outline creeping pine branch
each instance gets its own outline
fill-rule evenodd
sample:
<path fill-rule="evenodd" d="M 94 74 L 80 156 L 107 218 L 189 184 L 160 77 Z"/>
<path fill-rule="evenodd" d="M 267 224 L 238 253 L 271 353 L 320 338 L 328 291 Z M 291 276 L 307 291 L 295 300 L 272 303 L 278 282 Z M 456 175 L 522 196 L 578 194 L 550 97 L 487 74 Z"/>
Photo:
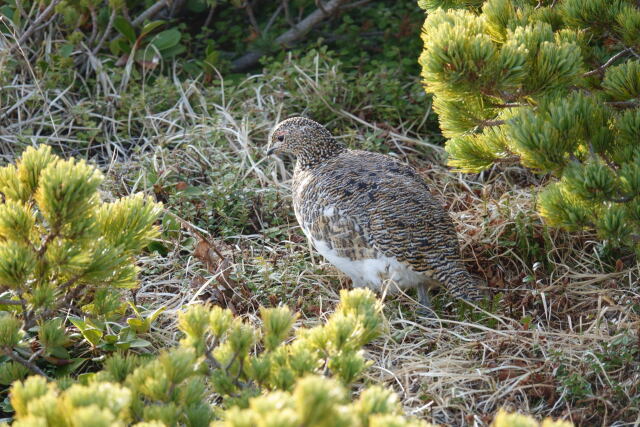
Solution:
<path fill-rule="evenodd" d="M 347 0 L 331 0 L 310 14 L 292 28 L 275 39 L 275 44 L 288 47 L 299 40 L 324 19 L 338 10 Z M 249 52 L 232 62 L 232 71 L 237 72 L 245 70 L 255 65 L 266 52 L 262 50 Z"/>
<path fill-rule="evenodd" d="M 614 63 L 616 60 L 622 57 L 631 52 L 632 52 L 632 48 L 626 48 L 613 56 L 602 65 L 595 69 L 585 73 L 581 76 L 587 77 L 604 72 L 604 70 Z"/>
<path fill-rule="evenodd" d="M 605 102 L 605 104 L 616 108 L 634 108 L 640 106 L 640 99 L 634 99 L 636 100 L 620 101 L 615 101 Z"/>
<path fill-rule="evenodd" d="M 500 120 L 496 119 L 496 120 L 482 120 L 478 126 L 481 128 L 494 126 L 498 126 L 506 124 L 508 122 L 505 120 Z"/>
<path fill-rule="evenodd" d="M 14 361 L 26 367 L 31 371 L 38 375 L 40 375 L 46 378 L 49 378 L 47 374 L 39 368 L 36 364 L 31 361 L 27 360 L 16 354 L 12 349 L 6 348 L 1 352 Z"/>
<path fill-rule="evenodd" d="M 530 106 L 527 104 L 515 102 L 510 102 L 508 103 L 501 103 L 491 104 L 491 107 L 500 108 L 514 108 L 519 107 Z"/>
<path fill-rule="evenodd" d="M 607 200 L 614 203 L 626 203 L 631 201 L 636 197 L 633 195 L 627 195 L 617 198 L 608 198 Z"/>
<path fill-rule="evenodd" d="M 57 311 L 68 307 L 73 300 L 79 296 L 81 292 L 85 289 L 86 285 L 82 284 L 71 290 L 68 289 L 83 277 L 81 275 L 77 275 L 67 281 L 58 288 L 62 291 L 68 290 L 62 300 L 55 307 L 47 309 L 39 315 L 39 319 L 45 319 L 47 318 Z M 31 309 L 25 317 L 25 330 L 35 326 L 36 318 L 29 318 L 35 313 L 35 309 Z"/>
<path fill-rule="evenodd" d="M 51 242 L 53 240 L 58 236 L 58 231 L 52 231 L 48 234 L 47 234 L 41 246 L 38 250 L 37 254 L 39 258 L 43 258 L 42 257 L 45 253 L 48 247 L 48 246 Z"/>
<path fill-rule="evenodd" d="M 4 299 L 0 299 L 0 305 L 13 305 L 24 306 L 25 302 L 24 300 L 18 300 Z"/>
<path fill-rule="evenodd" d="M 216 360 L 212 353 L 214 349 L 218 346 L 219 337 L 215 336 L 211 345 L 211 346 L 206 345 L 206 341 L 205 343 L 205 347 L 204 351 L 205 355 L 206 358 L 213 367 L 214 369 L 218 369 L 222 367 L 221 366 L 220 363 Z"/>

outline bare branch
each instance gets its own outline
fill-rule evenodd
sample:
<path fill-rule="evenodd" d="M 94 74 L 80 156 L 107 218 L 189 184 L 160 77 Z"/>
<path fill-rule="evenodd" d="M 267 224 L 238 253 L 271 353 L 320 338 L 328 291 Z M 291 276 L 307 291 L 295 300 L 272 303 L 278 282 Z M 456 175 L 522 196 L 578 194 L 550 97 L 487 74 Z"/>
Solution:
<path fill-rule="evenodd" d="M 205 344 L 205 348 L 204 352 L 206 358 L 213 367 L 214 369 L 218 369 L 221 368 L 221 365 L 215 358 L 212 354 L 213 350 L 218 346 L 219 337 L 215 336 L 211 345 L 209 346 Z"/>
<path fill-rule="evenodd" d="M 530 106 L 527 104 L 520 103 L 514 102 L 510 103 L 503 103 L 491 104 L 491 107 L 500 108 L 512 108 Z"/>
<path fill-rule="evenodd" d="M 346 10 L 354 8 L 359 7 L 370 2 L 372 0 L 359 0 L 351 3 L 347 4 L 342 7 L 342 10 Z"/>
<path fill-rule="evenodd" d="M 503 125 L 507 123 L 507 121 L 505 120 L 485 120 L 481 122 L 480 121 L 479 127 L 484 128 L 484 127 L 497 126 Z"/>
<path fill-rule="evenodd" d="M 264 34 L 268 33 L 269 30 L 277 17 L 283 9 L 283 4 L 281 3 L 278 7 L 265 26 L 263 33 Z"/>
<path fill-rule="evenodd" d="M 596 74 L 603 73 L 605 69 L 614 63 L 618 59 L 627 54 L 633 50 L 630 48 L 626 48 L 613 56 L 602 65 L 599 67 L 583 74 L 583 77 L 588 77 Z"/>
<path fill-rule="evenodd" d="M 51 231 L 45 238 L 43 243 L 41 247 L 38 249 L 37 254 L 40 259 L 45 253 L 47 249 L 50 242 L 58 236 L 58 232 L 56 231 Z"/>
<path fill-rule="evenodd" d="M 246 12 L 247 14 L 252 27 L 253 27 L 255 32 L 260 36 L 261 32 L 251 5 L 251 1 L 247 1 L 245 5 Z"/>
<path fill-rule="evenodd" d="M 306 17 L 292 28 L 279 36 L 275 41 L 276 44 L 286 47 L 289 47 L 299 40 L 324 19 L 338 10 L 347 0 L 331 0 L 323 5 L 323 9 L 317 9 Z M 264 51 L 254 51 L 248 53 L 234 61 L 232 65 L 232 70 L 236 72 L 245 70 L 255 65 L 258 61 L 265 53 Z"/>
<path fill-rule="evenodd" d="M 207 16 L 204 22 L 202 27 L 204 28 L 208 28 L 213 18 L 215 12 L 216 6 L 214 5 L 209 8 L 209 11 Z"/>
<path fill-rule="evenodd" d="M 13 52 L 20 46 L 26 42 L 29 38 L 38 28 L 44 21 L 46 21 L 53 12 L 55 8 L 62 0 L 53 0 L 25 31 L 17 42 L 10 48 L 9 53 Z"/>
<path fill-rule="evenodd" d="M 635 197 L 635 195 L 625 195 L 627 196 L 623 196 L 616 198 L 608 198 L 608 201 L 615 203 L 626 203 L 634 199 Z"/>
<path fill-rule="evenodd" d="M 26 367 L 34 373 L 42 376 L 46 378 L 50 377 L 43 371 L 34 363 L 27 360 L 23 358 L 17 354 L 11 349 L 5 348 L 3 352 L 5 355 L 14 361 Z"/>
<path fill-rule="evenodd" d="M 326 15 L 328 15 L 329 14 L 324 7 L 322 0 L 315 0 L 315 3 L 316 7 Z"/>
<path fill-rule="evenodd" d="M 100 50 L 106 41 L 113 27 L 113 24 L 116 16 L 116 12 L 117 11 L 113 10 L 109 18 L 109 20 L 106 28 L 103 34 L 98 43 L 92 51 L 93 55 L 95 56 Z"/>
<path fill-rule="evenodd" d="M 89 8 L 92 24 L 92 32 L 90 37 L 87 43 L 87 45 L 92 45 L 95 40 L 97 36 L 98 29 L 97 14 L 96 10 L 94 6 L 90 5 Z"/>
<path fill-rule="evenodd" d="M 160 12 L 163 8 L 168 6 L 168 0 L 158 0 L 158 1 L 142 13 L 134 20 L 131 22 L 134 27 L 142 24 L 145 20 L 154 16 Z"/>
<path fill-rule="evenodd" d="M 143 23 L 146 19 L 150 19 L 159 13 L 163 9 L 169 6 L 169 0 L 159 0 L 139 15 L 135 20 L 131 21 L 132 26 L 136 27 Z M 114 37 L 113 41 L 114 40 L 119 40 L 123 35 L 119 34 Z M 123 11 L 123 15 L 128 18 L 128 14 L 126 14 L 126 7 Z M 94 55 L 97 53 L 94 49 Z"/>
<path fill-rule="evenodd" d="M 295 24 L 291 17 L 289 7 L 288 0 L 281 0 L 282 3 L 281 3 L 284 9 L 285 15 L 285 19 L 293 29 L 295 26 Z"/>
<path fill-rule="evenodd" d="M 25 301 L 23 300 L 1 299 L 0 300 L 0 305 L 12 305 L 23 306 L 25 303 Z"/>
<path fill-rule="evenodd" d="M 615 101 L 605 102 L 605 104 L 613 107 L 620 108 L 634 108 L 640 106 L 640 100 L 636 99 L 632 100 L 624 101 Z"/>

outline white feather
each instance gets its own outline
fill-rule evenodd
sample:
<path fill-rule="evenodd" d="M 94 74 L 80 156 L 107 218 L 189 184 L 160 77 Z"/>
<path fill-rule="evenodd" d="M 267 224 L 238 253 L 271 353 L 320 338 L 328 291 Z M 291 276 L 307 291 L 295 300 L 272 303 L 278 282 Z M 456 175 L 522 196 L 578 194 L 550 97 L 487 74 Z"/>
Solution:
<path fill-rule="evenodd" d="M 338 255 L 336 249 L 330 249 L 328 244 L 324 241 L 312 239 L 313 245 L 318 252 L 332 264 L 341 271 L 351 277 L 354 287 L 367 287 L 374 290 L 379 291 L 385 286 L 389 285 L 388 292 L 393 293 L 398 291 L 398 288 L 402 289 L 414 287 L 426 282 L 426 277 L 422 274 L 414 271 L 408 266 L 400 262 L 394 257 L 389 257 L 382 255 L 376 258 L 353 260 Z"/>

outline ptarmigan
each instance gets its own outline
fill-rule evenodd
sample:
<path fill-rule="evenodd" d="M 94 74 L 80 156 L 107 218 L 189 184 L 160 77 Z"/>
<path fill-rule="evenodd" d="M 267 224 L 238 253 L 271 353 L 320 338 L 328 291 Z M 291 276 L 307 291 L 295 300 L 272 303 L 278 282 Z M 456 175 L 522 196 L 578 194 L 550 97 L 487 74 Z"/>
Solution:
<path fill-rule="evenodd" d="M 283 121 L 275 127 L 267 153 L 289 153 L 297 158 L 292 186 L 295 215 L 303 231 L 318 252 L 337 268 L 352 278 L 354 286 L 382 290 L 385 286 L 389 293 L 402 289 L 417 287 L 420 304 L 430 308 L 428 289 L 442 285 L 456 298 L 473 301 L 481 298 L 477 285 L 461 262 L 458 239 L 451 219 L 440 203 L 433 198 L 426 184 L 414 169 L 386 155 L 372 152 L 348 149 L 320 124 L 307 118 L 295 117 Z"/>

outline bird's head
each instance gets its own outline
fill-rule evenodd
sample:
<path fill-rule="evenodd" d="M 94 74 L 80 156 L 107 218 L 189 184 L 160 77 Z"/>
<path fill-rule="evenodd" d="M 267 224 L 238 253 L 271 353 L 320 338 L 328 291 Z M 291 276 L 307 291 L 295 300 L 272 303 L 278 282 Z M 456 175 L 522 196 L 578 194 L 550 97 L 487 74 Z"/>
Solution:
<path fill-rule="evenodd" d="M 284 153 L 293 155 L 304 164 L 310 164 L 332 156 L 340 152 L 345 148 L 343 144 L 335 140 L 329 131 L 322 125 L 310 119 L 302 117 L 294 117 L 285 120 L 276 125 L 270 139 L 270 143 L 267 149 L 267 155 Z"/>

